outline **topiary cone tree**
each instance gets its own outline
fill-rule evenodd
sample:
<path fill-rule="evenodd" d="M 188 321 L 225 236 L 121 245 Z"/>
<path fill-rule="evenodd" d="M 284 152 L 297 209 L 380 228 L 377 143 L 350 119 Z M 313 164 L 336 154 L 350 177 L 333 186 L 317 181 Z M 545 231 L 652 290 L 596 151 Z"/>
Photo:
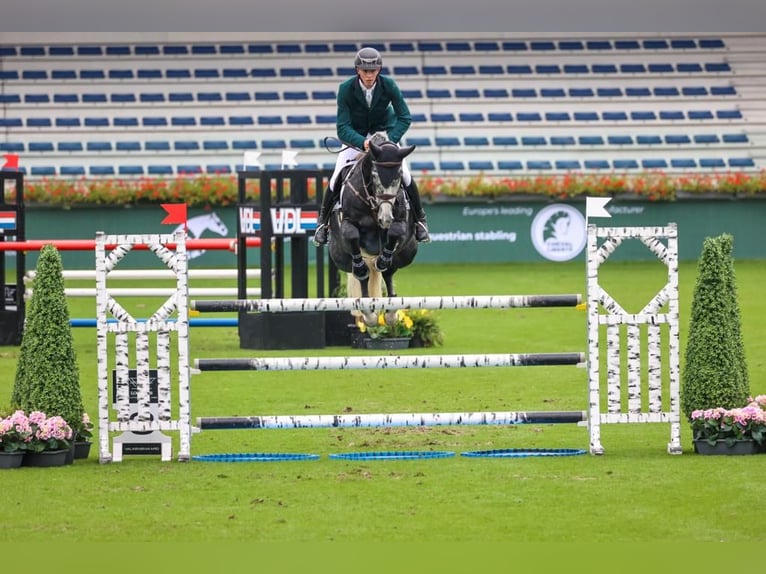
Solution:
<path fill-rule="evenodd" d="M 26 309 L 26 316 L 15 380 L 11 398 L 11 406 L 28 412 L 41 411 L 50 416 L 60 415 L 76 432 L 80 425 L 84 410 L 81 396 L 79 374 L 63 280 L 61 256 L 53 245 L 45 245 L 40 253 L 32 286 L 33 293 Z"/>
<path fill-rule="evenodd" d="M 698 264 L 698 275 L 693 295 L 681 390 L 681 407 L 688 419 L 694 410 L 720 407 L 737 408 L 746 404 L 749 393 L 749 378 L 746 363 L 741 329 L 740 314 L 732 253 L 733 237 L 727 233 L 713 238 L 706 238 Z"/>

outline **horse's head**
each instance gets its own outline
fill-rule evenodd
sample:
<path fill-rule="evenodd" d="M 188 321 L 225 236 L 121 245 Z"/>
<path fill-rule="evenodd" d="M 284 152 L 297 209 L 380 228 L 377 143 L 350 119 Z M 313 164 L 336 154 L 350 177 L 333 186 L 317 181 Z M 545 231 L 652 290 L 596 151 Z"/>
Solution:
<path fill-rule="evenodd" d="M 371 139 L 369 149 L 369 154 L 372 166 L 371 171 L 373 187 L 372 191 L 375 198 L 377 220 L 381 228 L 388 229 L 394 220 L 394 205 L 401 185 L 402 169 L 402 160 L 415 150 L 415 146 L 398 147 L 395 143 L 388 141 L 378 144 L 375 139 Z"/>

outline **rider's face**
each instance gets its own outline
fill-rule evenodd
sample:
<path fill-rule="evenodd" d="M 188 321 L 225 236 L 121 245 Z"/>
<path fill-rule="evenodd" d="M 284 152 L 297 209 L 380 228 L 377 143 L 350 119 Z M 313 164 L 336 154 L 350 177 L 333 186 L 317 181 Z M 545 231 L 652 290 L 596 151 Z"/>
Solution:
<path fill-rule="evenodd" d="M 369 70 L 364 70 L 357 67 L 357 73 L 360 79 L 367 89 L 371 88 L 375 82 L 378 76 L 380 71 L 379 69 Z"/>

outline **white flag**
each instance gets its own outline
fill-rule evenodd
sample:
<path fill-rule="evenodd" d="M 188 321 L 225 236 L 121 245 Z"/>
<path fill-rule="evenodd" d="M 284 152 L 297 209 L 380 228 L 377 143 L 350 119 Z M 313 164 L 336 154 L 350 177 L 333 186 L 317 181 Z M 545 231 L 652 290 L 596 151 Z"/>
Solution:
<path fill-rule="evenodd" d="M 243 158 L 243 168 L 245 169 L 248 167 L 255 167 L 259 168 L 261 167 L 259 159 L 261 153 L 257 151 L 245 151 Z"/>
<path fill-rule="evenodd" d="M 611 217 L 611 215 L 605 208 L 606 204 L 610 202 L 612 198 L 606 197 L 590 197 L 586 197 L 586 219 L 593 217 L 595 218 L 604 217 Z"/>
<path fill-rule="evenodd" d="M 282 155 L 282 168 L 288 168 L 295 167 L 297 164 L 296 158 L 299 152 L 292 150 L 283 150 Z"/>

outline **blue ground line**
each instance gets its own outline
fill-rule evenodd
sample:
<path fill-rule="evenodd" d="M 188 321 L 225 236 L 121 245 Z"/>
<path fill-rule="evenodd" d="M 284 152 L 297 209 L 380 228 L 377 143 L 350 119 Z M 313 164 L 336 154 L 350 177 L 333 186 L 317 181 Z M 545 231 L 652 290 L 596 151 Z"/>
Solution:
<path fill-rule="evenodd" d="M 383 451 L 379 452 L 366 452 L 350 453 L 330 454 L 328 458 L 339 460 L 403 460 L 420 459 L 443 458 L 453 457 L 456 453 L 443 451 Z"/>
<path fill-rule="evenodd" d="M 476 458 L 480 457 L 495 458 L 513 458 L 567 456 L 585 455 L 587 450 L 581 449 L 545 449 L 531 448 L 527 449 L 519 448 L 514 449 L 502 449 L 462 452 L 461 457 L 472 457 Z"/>
<path fill-rule="evenodd" d="M 189 318 L 189 327 L 234 327 L 238 326 L 238 318 Z M 97 323 L 97 319 L 85 318 L 74 318 L 70 320 L 70 327 L 96 327 Z M 107 323 L 116 323 L 117 319 L 108 319 Z M 137 322 L 142 323 L 147 321 L 147 319 L 136 319 Z M 169 319 L 168 322 L 174 322 L 176 319 Z"/>
<path fill-rule="evenodd" d="M 193 456 L 192 460 L 204 462 L 260 462 L 283 461 L 317 460 L 321 457 L 317 454 L 291 453 L 228 453 L 226 454 L 214 454 Z"/>

